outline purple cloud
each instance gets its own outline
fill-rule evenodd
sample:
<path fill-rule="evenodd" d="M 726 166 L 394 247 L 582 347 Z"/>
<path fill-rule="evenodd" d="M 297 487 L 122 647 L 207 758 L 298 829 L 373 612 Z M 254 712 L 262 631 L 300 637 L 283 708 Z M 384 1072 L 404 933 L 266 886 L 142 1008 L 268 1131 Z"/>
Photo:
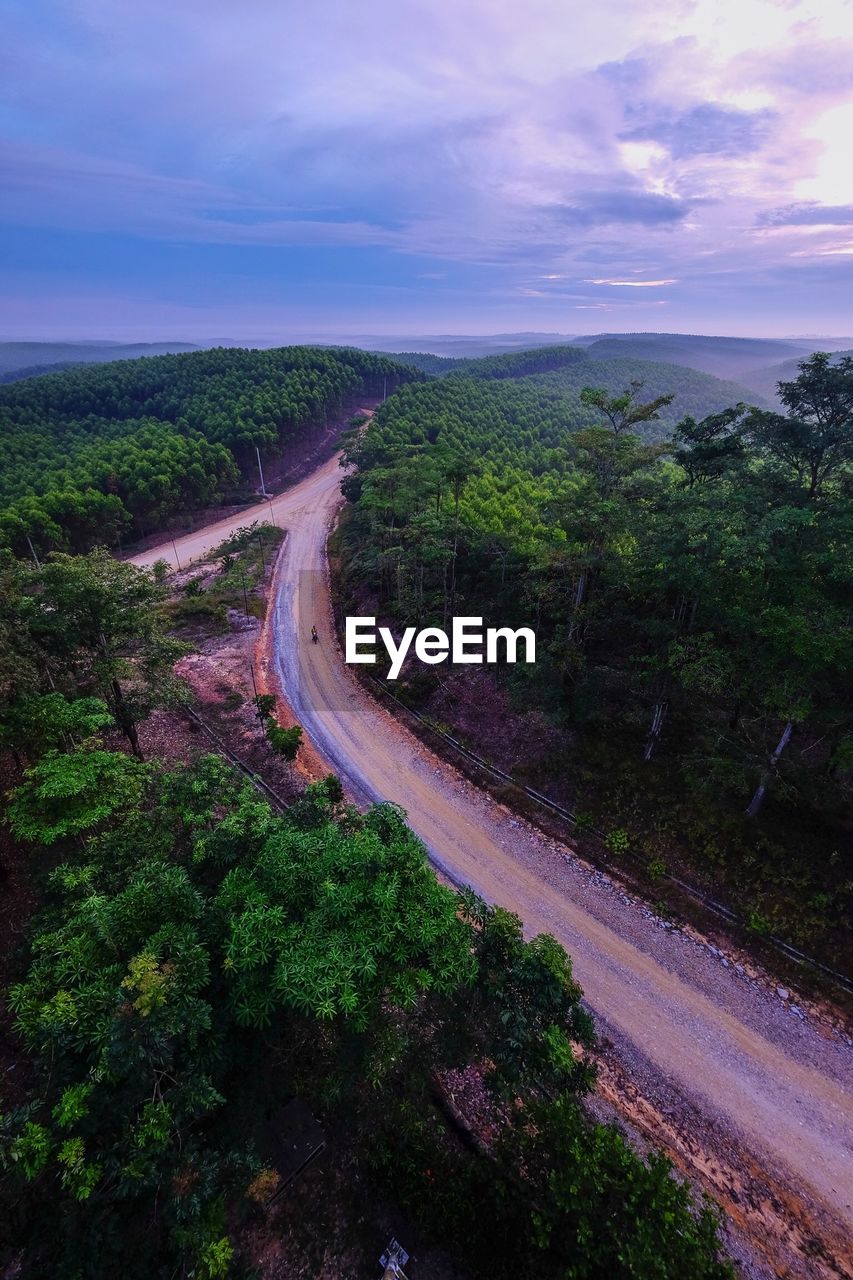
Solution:
<path fill-rule="evenodd" d="M 689 213 L 689 206 L 681 199 L 646 191 L 615 190 L 608 192 L 586 192 L 575 202 L 557 207 L 558 217 L 564 222 L 572 226 L 583 227 L 601 227 L 613 224 L 627 224 L 656 227 L 670 225 L 682 221 Z"/>
<path fill-rule="evenodd" d="M 621 136 L 631 140 L 648 140 L 661 142 L 676 159 L 705 155 L 736 157 L 760 150 L 766 141 L 770 130 L 778 118 L 776 111 L 764 110 L 750 112 L 707 102 L 698 105 L 674 117 L 661 116 L 632 128 Z"/>
<path fill-rule="evenodd" d="M 783 330 L 830 327 L 823 315 L 848 312 L 850 195 L 840 155 L 853 69 L 845 0 L 748 0 L 731 16 L 714 0 L 664 0 L 650 9 L 630 0 L 601 0 L 597 6 L 567 6 L 564 0 L 529 0 L 519 23 L 517 0 L 457 0 L 450 6 L 392 0 L 318 0 L 310 9 L 268 0 L 237 7 L 226 0 L 152 0 L 140 7 L 113 0 L 62 0 L 16 0 L 7 19 L 0 59 L 0 146 L 5 159 L 0 211 L 0 253 L 19 298 L 44 286 L 47 260 L 65 297 L 72 281 L 91 300 L 90 280 L 62 236 L 110 239 L 111 251 L 87 248 L 99 278 L 143 294 L 138 314 L 153 314 L 156 293 L 192 306 L 194 280 L 182 274 L 177 247 L 210 252 L 204 277 L 215 281 L 218 263 L 239 261 L 243 302 L 266 300 L 278 284 L 289 308 L 343 307 L 348 283 L 360 309 L 389 307 L 393 289 L 447 311 L 430 323 L 452 329 L 462 313 L 491 318 L 510 328 L 573 327 L 584 279 L 666 280 L 670 323 L 736 328 L 761 321 Z M 142 283 L 122 266 L 121 252 L 146 264 Z M 650 290 L 626 288 L 635 308 L 651 306 Z M 804 285 L 813 267 L 821 287 Z M 565 287 L 541 287 L 550 276 Z"/>
<path fill-rule="evenodd" d="M 833 206 L 811 202 L 800 204 L 794 204 L 781 208 L 767 211 L 760 216 L 759 225 L 765 227 L 798 226 L 842 226 L 853 225 L 853 205 Z"/>

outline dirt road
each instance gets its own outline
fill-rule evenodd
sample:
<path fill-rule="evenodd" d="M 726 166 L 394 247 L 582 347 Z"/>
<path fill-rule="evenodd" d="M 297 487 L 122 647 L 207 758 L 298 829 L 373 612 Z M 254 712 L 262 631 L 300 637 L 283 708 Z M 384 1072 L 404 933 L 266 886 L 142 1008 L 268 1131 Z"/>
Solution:
<path fill-rule="evenodd" d="M 738 974 L 728 962 L 661 921 L 484 794 L 440 760 L 366 694 L 342 661 L 331 618 L 325 551 L 326 536 L 341 501 L 336 458 L 271 503 L 276 521 L 290 532 L 278 564 L 268 618 L 271 660 L 280 688 L 313 748 L 358 800 L 390 800 L 400 804 L 438 867 L 457 883 L 468 883 L 486 898 L 520 912 L 529 933 L 549 931 L 565 945 L 599 1024 L 613 1042 L 623 1078 L 619 1093 L 636 1095 L 631 1118 L 661 1139 L 679 1163 L 714 1191 L 768 1262 L 757 1274 L 819 1277 L 850 1276 L 848 1245 L 853 1235 L 853 1057 L 850 1042 L 813 1022 L 789 1002 Z M 178 540 L 180 562 L 203 555 L 237 524 L 270 515 L 267 505 Z M 168 546 L 136 558 L 149 564 L 161 554 L 175 562 Z M 320 644 L 309 643 L 312 623 L 320 632 Z"/>

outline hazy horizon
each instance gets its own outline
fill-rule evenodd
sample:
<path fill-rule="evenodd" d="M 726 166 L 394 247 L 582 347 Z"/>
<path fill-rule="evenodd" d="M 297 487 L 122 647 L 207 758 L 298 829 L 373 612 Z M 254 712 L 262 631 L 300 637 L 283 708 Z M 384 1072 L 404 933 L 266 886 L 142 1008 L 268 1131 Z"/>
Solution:
<path fill-rule="evenodd" d="M 686 337 L 804 344 L 824 342 L 838 349 L 853 343 L 853 335 L 831 334 L 778 334 L 763 332 L 748 334 L 692 331 L 614 329 L 571 334 L 539 330 L 495 331 L 457 329 L 431 333 L 399 332 L 346 333 L 330 330 L 323 332 L 296 331 L 292 334 L 241 336 L 222 334 L 205 337 L 199 335 L 152 332 L 146 335 L 115 338 L 116 329 L 108 337 L 101 333 L 69 336 L 65 331 L 47 337 L 31 334 L 0 333 L 0 344 L 106 346 L 156 345 L 241 346 L 262 348 L 305 344 L 367 346 L 386 343 L 385 350 L 405 351 L 404 343 L 445 342 L 475 340 L 499 344 L 501 339 L 512 339 L 515 347 L 519 339 L 552 340 L 556 344 L 570 344 L 598 338 L 631 336 Z"/>
<path fill-rule="evenodd" d="M 845 0 L 668 0 L 650 12 L 630 0 L 607 0 L 595 7 L 531 0 L 522 14 L 507 0 L 460 0 L 452 6 L 370 0 L 356 8 L 331 0 L 300 10 L 266 0 L 249 7 L 156 0 L 138 10 L 107 0 L 11 0 L 8 8 L 0 133 L 4 172 L 0 212 L 1 329 L 9 340 L 90 340 L 285 343 L 314 338 L 532 333 L 657 332 L 780 338 L 853 332 L 853 178 L 848 155 L 853 126 L 853 3 Z"/>

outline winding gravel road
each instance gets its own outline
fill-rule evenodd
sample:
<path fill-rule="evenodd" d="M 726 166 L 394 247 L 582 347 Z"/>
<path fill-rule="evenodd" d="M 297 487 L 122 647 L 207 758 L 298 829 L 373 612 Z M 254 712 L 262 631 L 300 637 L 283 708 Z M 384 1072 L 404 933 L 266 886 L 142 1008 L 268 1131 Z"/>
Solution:
<path fill-rule="evenodd" d="M 271 503 L 276 520 L 289 534 L 278 561 L 267 620 L 269 676 L 277 684 L 318 759 L 338 774 L 356 801 L 389 800 L 401 805 L 440 871 L 523 916 L 528 933 L 549 931 L 567 948 L 595 1016 L 615 1047 L 627 1082 L 661 1121 L 661 1138 L 680 1164 L 718 1195 L 767 1264 L 754 1274 L 826 1277 L 851 1275 L 849 1243 L 853 1236 L 853 1060 L 849 1041 L 797 1011 L 677 929 L 666 929 L 646 910 L 461 777 L 365 693 L 343 662 L 332 625 L 325 546 L 328 532 L 341 503 L 339 459 L 334 458 Z M 238 525 L 270 516 L 268 503 L 177 540 L 181 564 L 204 555 Z M 175 558 L 170 543 L 135 558 L 140 565 Z M 312 623 L 320 632 L 320 644 L 309 643 Z"/>

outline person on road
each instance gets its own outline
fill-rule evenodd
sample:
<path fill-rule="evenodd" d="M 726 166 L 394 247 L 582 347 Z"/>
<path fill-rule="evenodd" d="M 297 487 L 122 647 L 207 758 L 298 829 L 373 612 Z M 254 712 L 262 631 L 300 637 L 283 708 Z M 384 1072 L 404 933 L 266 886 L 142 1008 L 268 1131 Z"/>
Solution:
<path fill-rule="evenodd" d="M 318 643 L 318 635 L 317 630 L 315 625 L 312 625 L 311 632 L 311 638 L 313 643 Z"/>

